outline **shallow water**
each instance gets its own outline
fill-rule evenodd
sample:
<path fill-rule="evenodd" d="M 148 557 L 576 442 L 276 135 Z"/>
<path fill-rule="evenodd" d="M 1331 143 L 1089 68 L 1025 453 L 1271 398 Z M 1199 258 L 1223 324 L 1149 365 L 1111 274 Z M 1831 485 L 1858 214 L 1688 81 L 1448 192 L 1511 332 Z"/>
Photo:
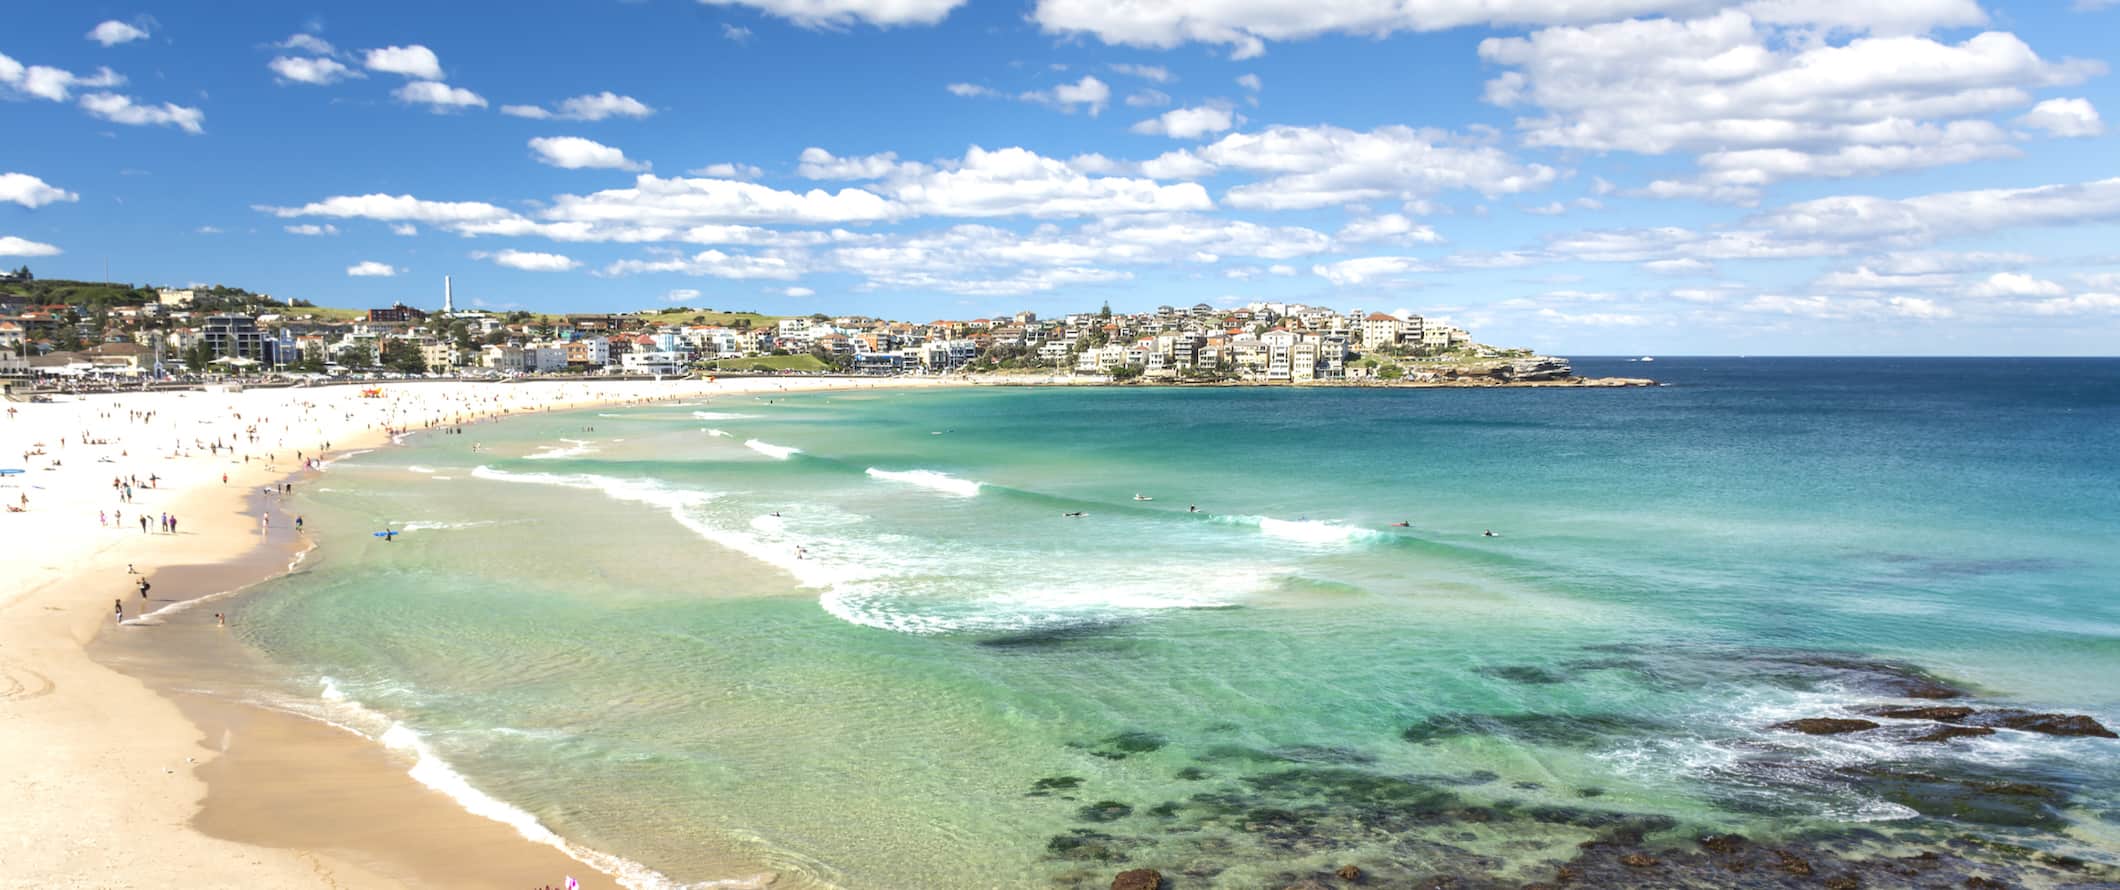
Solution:
<path fill-rule="evenodd" d="M 2120 361 L 1668 359 L 1651 366 L 1579 362 L 1586 373 L 1654 373 L 1672 386 L 1624 390 L 991 389 L 810 395 L 522 417 L 340 461 L 299 497 L 322 547 L 307 573 L 269 586 L 240 606 L 239 631 L 287 672 L 289 704 L 350 718 L 427 755 L 448 778 L 577 842 L 686 882 L 780 872 L 784 881 L 858 887 L 1097 885 L 1121 862 L 1191 870 L 1197 886 L 1249 886 L 1330 865 L 1524 874 L 1628 813 L 1675 837 L 1701 830 L 1978 834 L 2101 860 L 2120 856 L 2120 742 L 2011 733 L 1938 745 L 1773 732 L 1768 724 L 1896 701 L 1911 667 L 1972 690 L 1974 702 L 2120 717 Z M 1906 776 L 1992 775 L 2039 784 L 2056 795 L 1987 809 L 1949 808 Z"/>

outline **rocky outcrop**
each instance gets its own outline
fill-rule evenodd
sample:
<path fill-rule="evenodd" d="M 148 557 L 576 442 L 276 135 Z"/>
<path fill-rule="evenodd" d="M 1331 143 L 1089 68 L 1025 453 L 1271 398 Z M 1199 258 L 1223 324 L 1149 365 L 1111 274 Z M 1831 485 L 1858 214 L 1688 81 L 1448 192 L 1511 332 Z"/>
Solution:
<path fill-rule="evenodd" d="M 1981 726 L 1997 727 L 2056 736 L 2075 737 L 2120 738 L 2117 734 L 2089 716 L 2052 713 L 2038 713 L 2007 709 L 1977 713 L 1967 718 L 1966 722 Z"/>
<path fill-rule="evenodd" d="M 1842 718 L 1803 718 L 1772 725 L 1773 729 L 1798 732 L 1813 735 L 1835 735 L 1880 728 L 1880 724 L 1869 720 Z"/>
<path fill-rule="evenodd" d="M 1536 356 L 1500 362 L 1489 371 L 1489 375 L 1507 382 L 1520 382 L 1560 380 L 1572 377 L 1572 367 L 1566 359 L 1548 356 Z"/>
<path fill-rule="evenodd" d="M 1949 723 L 1959 722 L 1975 712 L 1973 708 L 1961 706 L 1885 706 L 1872 709 L 1866 712 L 1871 715 L 1893 719 L 1924 720 Z"/>
<path fill-rule="evenodd" d="M 1163 878 L 1158 870 L 1147 868 L 1140 868 L 1119 873 L 1110 884 L 1111 890 L 1162 890 Z"/>
<path fill-rule="evenodd" d="M 1909 742 L 1931 743 L 1946 742 L 1957 738 L 1976 737 L 1993 735 L 1995 731 L 1991 728 L 1937 724 L 1930 730 L 1922 734 L 1909 737 Z"/>

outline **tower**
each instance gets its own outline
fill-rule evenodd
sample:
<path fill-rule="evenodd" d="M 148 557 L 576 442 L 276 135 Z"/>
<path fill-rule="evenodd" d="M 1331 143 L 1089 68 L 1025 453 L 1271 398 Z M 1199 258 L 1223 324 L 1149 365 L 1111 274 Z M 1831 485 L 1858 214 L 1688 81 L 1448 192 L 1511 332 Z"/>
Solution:
<path fill-rule="evenodd" d="M 448 314 L 453 312 L 453 299 L 451 277 L 445 274 L 444 291 L 444 301 L 442 305 L 442 314 Z"/>

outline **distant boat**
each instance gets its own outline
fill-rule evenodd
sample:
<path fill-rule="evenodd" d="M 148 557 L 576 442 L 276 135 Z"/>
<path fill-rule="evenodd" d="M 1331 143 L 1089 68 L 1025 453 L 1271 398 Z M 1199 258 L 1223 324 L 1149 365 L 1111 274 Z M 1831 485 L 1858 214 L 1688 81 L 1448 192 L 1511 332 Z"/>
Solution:
<path fill-rule="evenodd" d="M 1656 360 L 1652 357 L 1648 356 L 1644 356 L 1639 359 L 1639 361 L 1644 362 L 1653 362 Z"/>

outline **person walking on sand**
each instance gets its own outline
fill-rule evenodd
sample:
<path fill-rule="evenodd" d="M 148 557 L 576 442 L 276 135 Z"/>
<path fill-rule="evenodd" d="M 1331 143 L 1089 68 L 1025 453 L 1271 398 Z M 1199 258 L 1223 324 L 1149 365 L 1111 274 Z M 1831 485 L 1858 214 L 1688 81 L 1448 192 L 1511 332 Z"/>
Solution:
<path fill-rule="evenodd" d="M 147 533 L 149 520 L 145 514 L 139 515 L 139 523 L 143 533 Z"/>
<path fill-rule="evenodd" d="M 148 592 L 151 588 L 149 581 L 143 577 L 138 581 L 137 585 L 140 597 L 144 600 L 147 599 Z"/>
<path fill-rule="evenodd" d="M 168 533 L 172 535 L 177 534 L 178 522 L 177 517 L 171 516 L 168 521 Z"/>
<path fill-rule="evenodd" d="M 114 617 L 117 624 L 122 625 L 124 618 L 123 606 L 122 599 L 114 599 Z"/>

